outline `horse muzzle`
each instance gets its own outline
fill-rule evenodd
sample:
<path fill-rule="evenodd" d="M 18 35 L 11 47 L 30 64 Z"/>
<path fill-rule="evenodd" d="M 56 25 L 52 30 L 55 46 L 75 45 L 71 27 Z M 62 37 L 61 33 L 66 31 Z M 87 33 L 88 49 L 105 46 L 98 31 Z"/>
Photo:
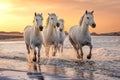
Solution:
<path fill-rule="evenodd" d="M 94 22 L 92 25 L 92 28 L 95 28 L 96 26 L 96 24 Z"/>
<path fill-rule="evenodd" d="M 39 30 L 42 31 L 43 30 L 43 26 L 39 26 Z"/>
<path fill-rule="evenodd" d="M 63 30 L 64 29 L 60 29 L 58 30 L 62 32 Z"/>
<path fill-rule="evenodd" d="M 56 25 L 58 28 L 60 25 L 60 23 L 57 22 Z"/>

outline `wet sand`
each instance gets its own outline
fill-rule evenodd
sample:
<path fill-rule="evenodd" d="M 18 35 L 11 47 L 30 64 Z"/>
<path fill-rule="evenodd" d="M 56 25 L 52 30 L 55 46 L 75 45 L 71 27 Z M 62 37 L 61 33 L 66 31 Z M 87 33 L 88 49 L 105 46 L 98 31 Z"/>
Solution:
<path fill-rule="evenodd" d="M 26 57 L 28 57 L 24 42 L 25 41 L 12 41 L 6 42 L 4 41 L 0 42 L 0 80 L 119 80 L 120 78 L 120 36 L 94 36 L 92 37 L 93 47 L 94 47 L 92 53 L 93 55 L 91 60 L 87 60 L 87 58 L 86 57 L 89 51 L 89 49 L 88 47 L 84 47 L 84 62 L 80 63 L 80 62 L 76 57 L 75 51 L 69 42 L 68 38 L 66 38 L 64 47 L 64 51 L 62 54 L 58 53 L 57 53 L 55 57 L 52 57 L 51 54 L 49 59 L 43 56 L 45 55 L 44 47 L 42 47 L 41 54 L 41 61 L 38 65 L 38 63 L 28 63 L 26 59 Z"/>

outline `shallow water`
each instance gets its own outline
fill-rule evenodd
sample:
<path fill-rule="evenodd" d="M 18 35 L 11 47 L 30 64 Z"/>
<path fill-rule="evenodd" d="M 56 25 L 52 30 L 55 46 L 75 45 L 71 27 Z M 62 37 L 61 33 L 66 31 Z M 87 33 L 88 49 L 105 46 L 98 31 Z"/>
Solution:
<path fill-rule="evenodd" d="M 91 60 L 87 60 L 86 57 L 89 51 L 89 49 L 88 47 L 84 47 L 84 62 L 79 64 L 80 61 L 76 59 L 76 55 L 74 50 L 69 41 L 68 38 L 66 38 L 64 48 L 64 53 L 62 54 L 57 53 L 56 56 L 57 57 L 52 57 L 51 54 L 49 59 L 44 58 L 45 53 L 44 51 L 44 47 L 42 47 L 41 53 L 42 59 L 41 57 L 41 62 L 40 64 L 36 63 L 27 63 L 26 59 L 27 55 L 27 53 L 24 42 L 23 41 L 19 41 L 3 42 L 5 41 L 0 42 L 0 80 L 119 80 L 120 78 L 120 36 L 92 36 L 93 49 L 92 53 L 93 55 Z"/>
<path fill-rule="evenodd" d="M 72 68 L 68 68 L 56 66 L 50 65 L 43 65 L 39 66 L 33 66 L 37 68 L 33 68 L 36 69 L 34 71 L 36 72 L 31 72 L 27 75 L 31 78 L 40 78 L 38 77 L 45 78 L 42 80 L 79 80 L 92 79 L 93 77 L 93 72 L 85 71 L 77 70 Z M 36 75 L 37 73 L 37 77 Z M 38 68 L 39 67 L 41 68 Z"/>

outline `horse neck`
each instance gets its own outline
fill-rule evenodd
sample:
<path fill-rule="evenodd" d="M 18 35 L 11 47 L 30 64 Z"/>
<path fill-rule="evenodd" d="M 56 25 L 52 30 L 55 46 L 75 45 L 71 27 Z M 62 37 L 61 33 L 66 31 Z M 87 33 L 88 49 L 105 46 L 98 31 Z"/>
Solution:
<path fill-rule="evenodd" d="M 64 32 L 64 29 L 63 31 L 59 31 L 59 34 L 61 37 Z"/>
<path fill-rule="evenodd" d="M 53 34 L 53 30 L 54 29 L 53 25 L 54 27 L 53 23 L 49 22 L 48 25 L 48 37 L 49 37 Z"/>
<path fill-rule="evenodd" d="M 87 35 L 89 33 L 88 24 L 87 24 L 83 21 L 80 28 L 81 28 L 81 31 L 83 35 Z"/>
<path fill-rule="evenodd" d="M 59 37 L 62 37 L 62 33 L 64 32 L 59 31 Z"/>
<path fill-rule="evenodd" d="M 39 32 L 39 27 L 38 29 L 37 25 L 32 26 L 34 27 L 34 32 L 35 36 L 38 36 L 40 31 Z"/>

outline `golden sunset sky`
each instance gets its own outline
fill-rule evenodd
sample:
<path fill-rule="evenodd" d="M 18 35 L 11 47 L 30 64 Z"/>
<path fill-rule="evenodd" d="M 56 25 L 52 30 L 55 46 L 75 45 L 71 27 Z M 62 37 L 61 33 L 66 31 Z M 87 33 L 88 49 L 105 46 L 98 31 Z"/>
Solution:
<path fill-rule="evenodd" d="M 55 14 L 59 17 L 57 18 L 63 18 L 65 21 L 65 30 L 67 30 L 67 32 L 72 25 L 76 25 L 78 24 L 81 17 L 84 14 L 85 10 L 91 11 L 94 10 L 94 18 L 97 25 L 96 28 L 92 29 L 90 26 L 90 31 L 93 32 L 101 33 L 108 32 L 120 31 L 120 0 L 0 0 L 0 31 L 5 31 L 9 32 L 12 31 L 16 31 L 23 32 L 24 27 L 27 25 L 32 25 L 34 14 L 34 12 L 38 12 L 41 13 L 42 11 L 44 18 L 44 25 L 46 25 L 46 19 L 48 15 L 48 13 L 57 13 Z"/>

